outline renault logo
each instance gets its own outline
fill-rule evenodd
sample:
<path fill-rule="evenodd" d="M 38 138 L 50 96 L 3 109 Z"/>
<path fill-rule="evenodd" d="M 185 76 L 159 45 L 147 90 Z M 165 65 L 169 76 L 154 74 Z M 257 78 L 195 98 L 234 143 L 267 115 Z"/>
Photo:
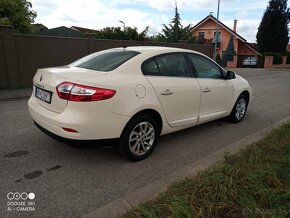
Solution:
<path fill-rule="evenodd" d="M 42 81 L 43 77 L 43 75 L 40 76 L 40 81 Z"/>

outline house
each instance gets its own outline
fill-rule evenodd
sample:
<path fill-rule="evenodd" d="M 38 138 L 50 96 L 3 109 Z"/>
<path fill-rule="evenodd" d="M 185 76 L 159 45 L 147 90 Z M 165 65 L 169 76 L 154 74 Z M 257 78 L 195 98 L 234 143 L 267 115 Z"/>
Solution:
<path fill-rule="evenodd" d="M 37 35 L 50 36 L 67 37 L 74 37 L 81 38 L 85 35 L 81 32 L 64 26 L 59 26 L 61 27 L 58 27 L 50 29 L 45 29 L 37 33 Z"/>
<path fill-rule="evenodd" d="M 89 33 L 93 34 L 97 32 L 97 30 L 91 29 L 80 27 L 75 26 L 71 26 L 70 29 L 75 30 L 81 32 L 85 34 Z"/>
<path fill-rule="evenodd" d="M 241 36 L 236 32 L 237 26 L 237 20 L 234 20 L 233 29 L 228 27 L 220 21 L 218 23 L 218 33 L 217 52 L 222 58 L 230 39 L 232 35 L 234 38 L 234 47 L 236 51 L 237 55 L 237 62 L 236 67 L 243 67 L 243 60 L 248 57 L 256 57 L 257 59 L 261 56 L 256 45 L 251 43 L 248 43 L 246 39 Z M 192 35 L 196 37 L 199 44 L 215 43 L 216 28 L 217 20 L 214 16 L 210 14 L 192 28 Z"/>

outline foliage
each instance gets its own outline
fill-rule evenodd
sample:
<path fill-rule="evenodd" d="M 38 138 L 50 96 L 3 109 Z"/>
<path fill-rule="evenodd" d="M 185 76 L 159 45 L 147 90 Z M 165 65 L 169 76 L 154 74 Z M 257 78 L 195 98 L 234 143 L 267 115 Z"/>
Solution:
<path fill-rule="evenodd" d="M 288 26 L 290 19 L 290 15 L 289 8 L 287 8 L 287 0 L 270 0 L 258 29 L 257 37 L 257 43 L 260 48 L 262 52 L 276 52 L 281 53 L 285 52 L 289 40 L 288 35 Z"/>
<path fill-rule="evenodd" d="M 221 59 L 221 57 L 219 53 L 217 53 L 216 57 L 216 61 L 220 61 Z"/>
<path fill-rule="evenodd" d="M 157 217 L 162 218 L 173 217 L 285 217 L 289 217 L 290 213 L 290 126 L 289 123 L 279 128 L 274 130 L 264 139 L 251 145 L 241 152 L 234 155 L 225 155 L 225 161 L 215 166 L 203 171 L 199 172 L 195 175 L 170 186 L 167 191 L 160 194 L 154 199 L 134 207 L 125 214 L 119 217 L 125 218 L 146 217 L 154 218 Z"/>
<path fill-rule="evenodd" d="M 287 55 L 287 59 L 286 64 L 290 64 L 290 52 L 287 51 L 285 54 L 286 57 Z"/>
<path fill-rule="evenodd" d="M 175 9 L 175 15 L 168 26 L 164 24 L 163 25 L 162 33 L 161 33 L 156 37 L 157 41 L 161 41 L 172 42 L 176 43 L 180 41 L 181 40 L 185 40 L 189 42 L 190 43 L 194 43 L 196 38 L 192 37 L 191 28 L 192 30 L 192 25 L 190 24 L 184 27 L 181 23 L 180 13 L 179 15 L 178 10 L 177 5 L 176 4 Z"/>
<path fill-rule="evenodd" d="M 223 60 L 226 61 L 232 61 L 234 56 L 236 55 L 236 50 L 235 52 L 234 45 L 233 36 L 231 36 L 229 40 L 229 42 L 226 50 L 223 56 Z"/>
<path fill-rule="evenodd" d="M 34 24 L 32 24 L 30 30 L 31 28 L 31 32 L 34 33 L 38 33 L 44 30 L 49 29 L 47 27 L 42 24 L 38 23 Z"/>
<path fill-rule="evenodd" d="M 265 56 L 273 56 L 273 64 L 281 64 L 282 62 L 282 55 L 280 53 L 270 52 L 266 52 L 262 54 Z"/>
<path fill-rule="evenodd" d="M 23 33 L 27 33 L 31 32 L 31 23 L 33 23 L 36 16 L 36 12 L 32 10 L 31 11 L 32 6 L 31 2 L 30 2 L 26 0 L 0 0 L 0 24 L 4 25 L 8 25 L 11 24 L 14 28 L 16 32 Z"/>
<path fill-rule="evenodd" d="M 103 30 L 96 31 L 96 38 L 98 39 L 102 39 L 121 40 L 132 40 L 143 41 L 145 37 L 146 38 L 149 27 L 148 25 L 141 33 L 138 33 L 138 30 L 135 26 L 134 28 L 130 27 L 126 27 L 125 30 L 123 30 L 119 27 L 108 27 L 101 29 Z"/>

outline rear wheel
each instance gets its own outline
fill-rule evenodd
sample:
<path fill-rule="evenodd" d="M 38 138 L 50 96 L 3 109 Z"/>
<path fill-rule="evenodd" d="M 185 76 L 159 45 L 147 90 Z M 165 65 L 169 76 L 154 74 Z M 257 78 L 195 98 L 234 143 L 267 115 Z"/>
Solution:
<path fill-rule="evenodd" d="M 159 130 L 157 122 L 150 116 L 146 114 L 143 114 L 130 121 L 123 131 L 120 141 L 119 147 L 121 152 L 129 159 L 133 161 L 138 161 L 143 159 L 147 157 L 151 154 L 155 147 L 159 136 Z"/>
<path fill-rule="evenodd" d="M 234 123 L 237 123 L 243 120 L 245 116 L 247 109 L 248 104 L 248 100 L 246 96 L 242 94 L 243 95 L 240 95 L 235 104 L 230 115 L 229 116 L 229 120 Z"/>

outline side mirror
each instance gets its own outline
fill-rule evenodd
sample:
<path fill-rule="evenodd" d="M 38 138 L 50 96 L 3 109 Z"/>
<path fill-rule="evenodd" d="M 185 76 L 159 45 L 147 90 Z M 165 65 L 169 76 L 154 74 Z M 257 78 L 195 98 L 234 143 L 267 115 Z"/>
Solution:
<path fill-rule="evenodd" d="M 226 79 L 231 80 L 231 79 L 235 79 L 236 77 L 235 73 L 231 71 L 227 71 L 227 75 Z"/>

